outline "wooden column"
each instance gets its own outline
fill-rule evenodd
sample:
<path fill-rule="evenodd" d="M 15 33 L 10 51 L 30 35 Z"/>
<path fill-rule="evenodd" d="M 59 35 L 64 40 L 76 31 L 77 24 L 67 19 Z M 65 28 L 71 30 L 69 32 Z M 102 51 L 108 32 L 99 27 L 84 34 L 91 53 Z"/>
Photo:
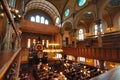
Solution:
<path fill-rule="evenodd" d="M 101 19 L 99 19 L 95 21 L 96 24 L 98 28 L 97 37 L 98 35 L 98 47 L 102 47 L 102 35 L 101 30 L 101 26 L 102 22 L 101 24 Z"/>

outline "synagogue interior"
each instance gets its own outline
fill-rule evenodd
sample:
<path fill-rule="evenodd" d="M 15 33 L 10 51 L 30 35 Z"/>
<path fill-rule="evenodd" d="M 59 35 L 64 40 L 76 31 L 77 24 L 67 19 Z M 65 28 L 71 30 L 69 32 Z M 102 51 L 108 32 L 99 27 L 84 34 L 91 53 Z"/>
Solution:
<path fill-rule="evenodd" d="M 120 71 L 120 0 L 0 0 L 0 80 L 120 80 L 120 75 L 119 77 Z"/>

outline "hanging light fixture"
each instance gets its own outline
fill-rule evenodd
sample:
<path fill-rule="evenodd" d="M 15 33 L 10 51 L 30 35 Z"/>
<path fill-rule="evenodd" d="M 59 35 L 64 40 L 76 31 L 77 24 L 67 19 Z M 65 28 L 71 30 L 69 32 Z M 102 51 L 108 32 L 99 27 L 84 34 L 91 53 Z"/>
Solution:
<path fill-rule="evenodd" d="M 48 48 L 44 48 L 43 51 L 43 52 L 52 53 L 58 52 L 62 52 L 64 51 L 60 48 L 60 44 L 56 43 L 49 43 L 48 46 Z"/>
<path fill-rule="evenodd" d="M 52 43 L 49 43 L 49 40 L 46 40 L 46 45 L 43 50 L 43 52 L 52 53 L 59 52 L 63 52 L 63 49 L 62 51 L 61 47 L 59 43 L 55 43 L 54 38 L 54 34 L 52 37 Z M 43 45 L 45 43 L 43 40 Z"/>

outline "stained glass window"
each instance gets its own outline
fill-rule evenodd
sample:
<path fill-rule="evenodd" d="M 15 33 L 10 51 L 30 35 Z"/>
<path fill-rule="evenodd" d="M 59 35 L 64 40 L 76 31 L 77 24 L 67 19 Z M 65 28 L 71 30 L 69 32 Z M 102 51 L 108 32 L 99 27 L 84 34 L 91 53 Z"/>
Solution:
<path fill-rule="evenodd" d="M 45 24 L 49 24 L 48 18 L 47 20 L 43 15 L 42 17 L 38 15 L 34 15 L 36 16 L 31 16 L 30 19 L 30 21 L 40 23 Z"/>
<path fill-rule="evenodd" d="M 42 15 L 41 19 L 41 23 L 44 23 L 45 21 L 45 19 Z"/>
<path fill-rule="evenodd" d="M 66 9 L 64 16 L 68 16 L 70 12 L 70 10 L 68 9 Z"/>
<path fill-rule="evenodd" d="M 45 24 L 49 24 L 49 21 L 47 20 L 45 20 Z"/>
<path fill-rule="evenodd" d="M 35 17 L 32 16 L 30 19 L 30 21 L 35 22 Z"/>
<path fill-rule="evenodd" d="M 79 6 L 83 6 L 85 4 L 86 0 L 78 0 L 78 4 Z"/>
<path fill-rule="evenodd" d="M 84 40 L 84 36 L 83 29 L 80 29 L 79 32 L 79 40 Z"/>
<path fill-rule="evenodd" d="M 59 24 L 60 20 L 59 17 L 56 17 L 56 24 Z"/>
<path fill-rule="evenodd" d="M 97 35 L 98 31 L 98 27 L 99 26 L 95 25 L 94 30 L 94 34 Z M 100 31 L 103 35 L 103 31 L 102 24 L 100 24 Z"/>
<path fill-rule="evenodd" d="M 39 24 L 40 20 L 40 16 L 38 14 L 36 17 L 36 22 L 38 22 Z"/>

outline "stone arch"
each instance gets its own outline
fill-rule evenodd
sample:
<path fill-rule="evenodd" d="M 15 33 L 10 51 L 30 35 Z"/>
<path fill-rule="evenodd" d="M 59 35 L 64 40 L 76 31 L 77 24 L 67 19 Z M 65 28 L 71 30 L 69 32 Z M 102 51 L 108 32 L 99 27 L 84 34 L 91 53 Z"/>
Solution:
<path fill-rule="evenodd" d="M 74 18 L 74 23 L 75 25 L 73 26 L 77 27 L 78 22 L 79 24 L 80 17 L 82 17 L 84 13 L 85 13 L 90 10 L 90 9 L 94 7 L 94 5 L 92 5 L 88 7 L 84 7 L 86 8 L 76 14 Z"/>
<path fill-rule="evenodd" d="M 86 7 L 81 11 L 77 13 L 74 19 L 75 20 L 75 24 L 77 24 L 79 20 L 79 17 L 83 14 L 88 11 L 92 8 L 95 9 L 96 7 L 97 13 L 96 13 L 94 9 L 93 15 L 94 14 L 95 15 L 95 19 L 102 19 L 102 12 L 107 4 L 108 4 L 109 0 L 101 0 L 99 1 L 95 4 L 91 5 L 88 7 Z"/>
<path fill-rule="evenodd" d="M 103 12 L 103 23 L 105 21 L 107 25 L 106 27 L 108 28 L 113 27 L 113 22 L 111 18 L 109 13 L 105 10 Z"/>
<path fill-rule="evenodd" d="M 90 30 L 89 34 L 92 35 L 94 34 L 94 30 L 93 27 L 97 24 L 93 23 L 92 23 L 89 28 L 89 32 Z"/>
<path fill-rule="evenodd" d="M 103 32 L 105 33 L 109 31 L 107 31 L 108 25 L 105 19 L 102 20 L 103 28 Z"/>
<path fill-rule="evenodd" d="M 79 25 L 78 23 L 77 25 L 77 29 L 82 28 L 86 28 L 87 26 L 85 22 L 84 21 L 80 21 Z"/>
<path fill-rule="evenodd" d="M 117 13 L 113 19 L 114 26 L 113 27 L 113 28 L 120 29 L 120 12 L 118 13 Z"/>
<path fill-rule="evenodd" d="M 93 23 L 92 23 L 89 28 L 90 33 L 89 31 L 90 36 L 91 35 L 94 35 L 94 26 L 97 24 Z M 107 31 L 106 32 L 107 28 L 107 24 L 105 20 L 103 18 L 102 23 L 103 27 L 101 28 L 103 28 L 103 32 L 106 33 Z"/>
<path fill-rule="evenodd" d="M 76 35 L 76 39 L 79 40 L 79 32 L 81 28 L 83 30 L 83 34 L 87 33 L 86 32 L 86 27 L 87 27 L 85 22 L 82 20 L 78 23 L 80 24 L 77 24 L 77 28 Z"/>
<path fill-rule="evenodd" d="M 72 26 L 72 30 L 73 28 L 73 20 L 74 19 L 70 18 L 66 20 L 62 23 L 62 27 L 65 27 L 63 26 L 67 24 L 65 23 L 70 23 Z"/>
<path fill-rule="evenodd" d="M 83 29 L 84 33 L 86 32 L 86 28 L 87 26 L 84 21 L 81 20 L 77 25 L 77 33 L 76 31 L 77 35 L 76 33 L 77 36 L 79 34 L 79 30 L 82 29 Z"/>
<path fill-rule="evenodd" d="M 96 19 L 102 19 L 102 14 L 104 10 L 104 9 L 109 2 L 109 0 L 99 0 L 101 1 L 96 0 L 96 4 L 95 5 L 97 13 L 96 14 Z"/>
<path fill-rule="evenodd" d="M 69 22 L 65 22 L 62 28 L 63 28 L 64 33 L 63 37 L 63 41 L 64 40 L 66 41 L 62 43 L 64 44 L 62 45 L 66 46 L 67 46 L 67 45 L 72 43 L 73 32 L 72 31 L 72 23 L 68 21 Z M 67 37 L 67 42 L 66 40 Z"/>
<path fill-rule="evenodd" d="M 49 14 L 51 18 L 53 18 L 54 23 L 56 19 L 56 17 L 59 17 L 60 19 L 61 20 L 61 18 L 60 14 L 58 10 L 53 4 L 48 1 L 44 0 L 32 0 L 30 1 L 29 1 L 25 7 L 25 11 L 24 15 L 29 11 L 36 9 L 39 10 L 37 9 L 42 10 Z M 60 22 L 61 22 L 61 21 L 60 21 Z"/>
<path fill-rule="evenodd" d="M 68 31 L 72 30 L 72 23 L 70 22 L 65 22 L 63 25 L 63 29 L 64 31 Z"/>

